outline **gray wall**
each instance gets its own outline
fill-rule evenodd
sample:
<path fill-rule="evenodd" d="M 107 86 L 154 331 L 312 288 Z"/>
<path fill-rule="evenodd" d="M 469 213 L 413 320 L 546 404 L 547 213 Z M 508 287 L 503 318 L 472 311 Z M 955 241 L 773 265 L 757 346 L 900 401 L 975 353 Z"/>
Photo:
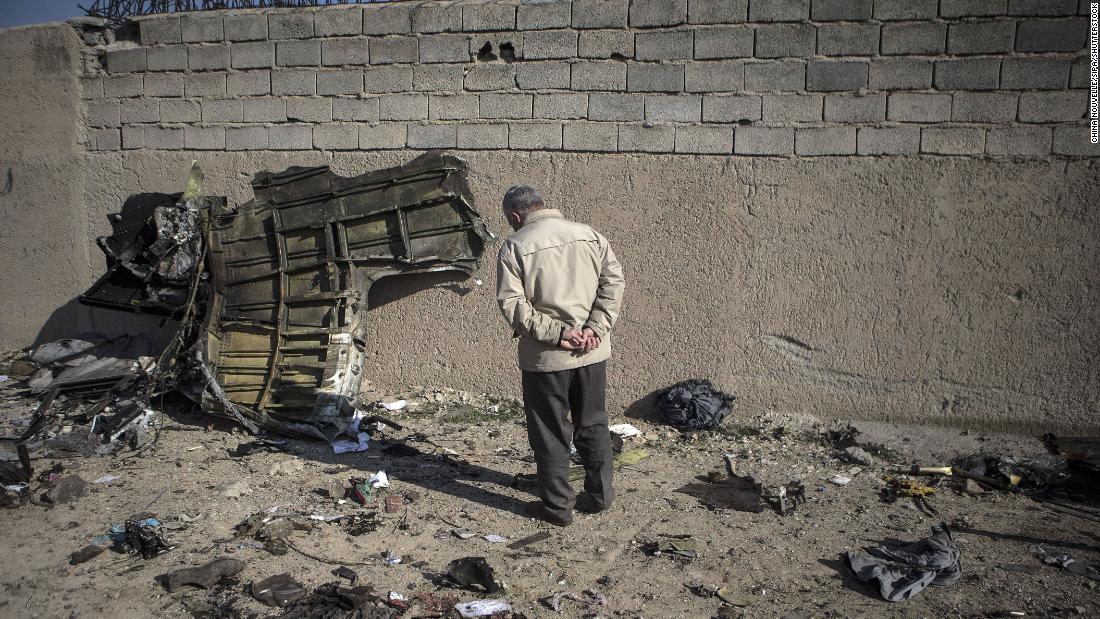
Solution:
<path fill-rule="evenodd" d="M 469 160 L 478 206 L 499 235 L 507 232 L 496 212 L 501 192 L 515 182 L 532 182 L 571 217 L 592 223 L 610 238 L 626 267 L 629 291 L 612 362 L 609 404 L 613 415 L 673 380 L 704 375 L 739 394 L 740 413 L 781 412 L 1034 430 L 1100 430 L 1100 282 L 1097 147 L 1087 141 L 1084 9 L 1075 2 L 844 1 L 577 1 L 522 4 L 403 3 L 301 11 L 223 12 L 144 19 L 131 32 L 62 27 L 5 31 L 2 59 L 23 82 L 0 93 L 26 110 L 0 132 L 3 165 L 27 165 L 18 126 L 36 121 L 42 98 L 55 102 L 61 123 L 33 133 L 59 173 L 27 168 L 20 198 L 0 195 L 0 207 L 30 216 L 5 232 L 0 301 L 5 306 L 0 342 L 15 346 L 74 327 L 119 328 L 98 315 L 66 303 L 103 269 L 93 238 L 110 230 L 105 218 L 132 192 L 181 190 L 191 158 L 205 167 L 210 191 L 244 202 L 255 170 L 325 163 L 346 174 L 405 161 L 427 147 L 452 147 Z M 390 281 L 373 293 L 370 380 L 384 388 L 429 385 L 508 393 L 518 390 L 512 343 L 491 299 L 495 266 L 487 260 L 482 281 Z M 57 73 L 65 88 L 47 86 L 28 59 L 45 45 L 67 49 Z M 484 42 L 513 42 L 515 62 L 476 60 Z"/>

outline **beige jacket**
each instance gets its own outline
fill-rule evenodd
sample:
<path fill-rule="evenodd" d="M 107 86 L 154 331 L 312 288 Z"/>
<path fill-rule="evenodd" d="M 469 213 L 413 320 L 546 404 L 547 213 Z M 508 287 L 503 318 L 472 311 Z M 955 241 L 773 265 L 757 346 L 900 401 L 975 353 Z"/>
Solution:
<path fill-rule="evenodd" d="M 576 368 L 604 361 L 611 356 L 610 334 L 618 316 L 624 289 L 622 268 L 606 238 L 587 225 L 566 220 L 558 210 L 543 208 L 528 215 L 524 225 L 503 243 L 498 256 L 497 301 L 502 313 L 520 339 L 518 347 L 518 363 L 521 370 L 547 372 Z M 557 348 L 564 329 L 590 327 L 599 335 L 601 342 L 598 348 L 585 354 Z"/>

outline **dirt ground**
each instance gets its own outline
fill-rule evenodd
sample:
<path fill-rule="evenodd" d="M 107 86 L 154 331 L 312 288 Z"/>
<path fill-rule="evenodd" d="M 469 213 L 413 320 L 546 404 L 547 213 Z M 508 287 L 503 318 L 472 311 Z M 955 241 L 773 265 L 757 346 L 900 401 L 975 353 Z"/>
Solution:
<path fill-rule="evenodd" d="M 393 590 L 409 598 L 426 591 L 467 601 L 488 597 L 483 593 L 441 586 L 439 576 L 452 559 L 484 556 L 508 588 L 500 596 L 526 617 L 901 617 L 1100 616 L 1100 583 L 1042 562 L 1033 552 L 1034 544 L 1081 559 L 1100 560 L 1100 531 L 1094 522 L 1055 512 L 1028 498 L 996 492 L 971 497 L 944 483 L 929 500 L 939 516 L 923 512 L 909 498 L 886 504 L 880 497 L 888 457 L 903 463 L 943 464 L 946 457 L 977 452 L 1026 455 L 1043 451 L 1038 439 L 938 429 L 864 424 L 861 437 L 877 461 L 861 468 L 839 459 L 825 432 L 843 426 L 774 413 L 755 415 L 736 410 L 721 432 L 687 435 L 613 411 L 612 423 L 633 422 L 645 435 L 625 440 L 626 449 L 644 449 L 650 457 L 616 471 L 617 500 L 607 513 L 580 515 L 570 527 L 557 528 L 522 517 L 520 508 L 533 496 L 512 486 L 515 474 L 534 472 L 519 404 L 444 390 L 416 389 L 404 394 L 366 393 L 366 401 L 407 398 L 411 406 L 387 415 L 405 427 L 375 436 L 368 451 L 335 455 L 327 444 L 290 440 L 287 452 L 231 457 L 227 452 L 251 437 L 211 418 L 192 414 L 164 415 L 156 444 L 139 454 L 34 460 L 38 472 L 57 462 L 89 482 L 111 474 L 118 480 L 90 485 L 86 496 L 54 507 L 32 504 L 0 511 L 0 617 L 111 617 L 274 616 L 283 611 L 258 604 L 248 593 L 248 583 L 286 571 L 308 588 L 338 580 L 332 570 L 344 561 L 383 598 Z M 962 579 L 947 588 L 929 588 L 904 603 L 883 602 L 876 587 L 857 581 L 844 566 L 841 553 L 893 540 L 917 541 L 940 521 L 950 523 L 962 554 Z M 807 489 L 807 502 L 788 515 L 710 509 L 676 489 L 713 470 L 722 470 L 724 454 L 733 454 L 738 473 L 752 473 L 769 485 L 800 478 Z M 311 530 L 294 530 L 287 554 L 273 555 L 249 538 L 234 539 L 234 525 L 259 512 L 333 516 L 375 511 L 383 522 L 374 532 L 349 536 L 341 522 L 315 522 Z M 68 556 L 131 514 L 149 510 L 173 529 L 165 533 L 175 549 L 150 559 L 109 550 L 82 564 L 70 565 Z M 235 580 L 209 591 L 188 587 L 170 594 L 154 579 L 160 574 L 228 555 L 247 564 Z M 327 497 L 325 489 L 383 469 L 392 481 L 385 493 L 405 496 L 405 506 L 396 514 L 383 513 L 380 495 L 371 507 Z M 663 534 L 692 534 L 700 542 L 696 559 L 649 555 L 645 546 Z M 26 424 L 35 403 L 9 392 L 0 398 L 3 435 L 10 436 Z M 566 591 L 583 599 L 585 590 L 599 591 L 608 602 L 599 607 L 565 599 L 559 614 L 539 600 Z M 506 544 L 544 530 L 550 538 L 515 551 Z M 383 449 L 386 443 L 408 437 L 420 455 Z M 846 487 L 827 481 L 838 473 L 853 479 Z M 720 586 L 734 606 L 708 594 Z M 481 538 L 490 533 L 508 538 L 503 544 Z M 478 535 L 460 540 L 454 530 L 466 529 Z M 405 616 L 418 616 L 416 605 Z"/>

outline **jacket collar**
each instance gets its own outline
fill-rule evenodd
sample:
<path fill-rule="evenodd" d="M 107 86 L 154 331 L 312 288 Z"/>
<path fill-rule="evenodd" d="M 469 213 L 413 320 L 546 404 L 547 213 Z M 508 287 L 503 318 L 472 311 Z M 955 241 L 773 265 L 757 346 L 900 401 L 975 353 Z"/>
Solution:
<path fill-rule="evenodd" d="M 524 221 L 524 226 L 540 221 L 548 219 L 559 219 L 564 217 L 558 209 L 543 208 L 535 211 L 526 217 Z"/>

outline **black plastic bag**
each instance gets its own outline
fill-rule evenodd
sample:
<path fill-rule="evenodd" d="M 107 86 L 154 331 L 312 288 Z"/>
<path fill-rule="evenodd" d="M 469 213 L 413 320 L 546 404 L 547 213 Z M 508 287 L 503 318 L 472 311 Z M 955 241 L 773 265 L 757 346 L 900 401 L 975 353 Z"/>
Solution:
<path fill-rule="evenodd" d="M 691 379 L 676 384 L 657 393 L 657 409 L 665 422 L 680 429 L 691 430 L 713 429 L 719 426 L 721 422 L 731 411 L 731 406 L 736 396 L 719 391 L 707 379 Z"/>

